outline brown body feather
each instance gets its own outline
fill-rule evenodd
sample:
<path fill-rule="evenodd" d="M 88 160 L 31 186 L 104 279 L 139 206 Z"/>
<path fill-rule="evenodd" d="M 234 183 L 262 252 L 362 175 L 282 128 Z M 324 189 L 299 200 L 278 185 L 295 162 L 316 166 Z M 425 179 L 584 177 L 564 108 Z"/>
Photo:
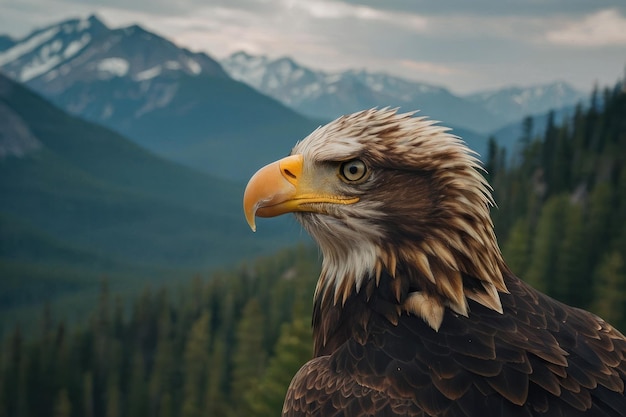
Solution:
<path fill-rule="evenodd" d="M 283 416 L 432 416 L 436 417 L 537 416 L 626 416 L 626 338 L 611 326 L 589 312 L 566 306 L 532 289 L 513 275 L 501 257 L 489 211 L 493 203 L 489 187 L 480 173 L 480 163 L 460 140 L 426 119 L 386 110 L 371 110 L 345 116 L 313 132 L 293 149 L 291 159 L 283 159 L 285 180 L 280 180 L 281 171 L 270 165 L 252 179 L 243 201 L 247 217 L 253 219 L 257 207 L 268 216 L 292 212 L 319 244 L 323 257 L 322 272 L 315 292 L 313 325 L 315 358 L 302 367 L 292 381 L 284 403 Z M 341 168 L 346 161 L 356 161 L 366 174 L 353 181 L 345 176 Z M 266 178 L 273 180 L 279 175 L 278 191 L 265 191 Z"/>
<path fill-rule="evenodd" d="M 624 384 L 626 377 L 626 341 L 622 335 L 599 318 L 585 311 L 567 306 L 537 292 L 510 274 L 504 278 L 510 293 L 502 295 L 503 315 L 470 300 L 470 314 L 466 317 L 447 309 L 438 332 L 420 318 L 399 310 L 393 288 L 397 280 L 384 273 L 378 287 L 357 293 L 353 292 L 343 307 L 316 302 L 314 312 L 314 332 L 317 357 L 302 368 L 294 378 L 285 400 L 283 416 L 448 416 L 625 416 Z M 404 300 L 412 289 L 404 288 L 400 302 Z"/>

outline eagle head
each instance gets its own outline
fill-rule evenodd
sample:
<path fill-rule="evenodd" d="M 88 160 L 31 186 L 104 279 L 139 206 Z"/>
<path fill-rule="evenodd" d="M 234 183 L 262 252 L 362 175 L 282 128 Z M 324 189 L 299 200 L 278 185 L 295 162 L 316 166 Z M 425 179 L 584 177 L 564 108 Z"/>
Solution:
<path fill-rule="evenodd" d="M 502 312 L 498 291 L 506 291 L 502 273 L 506 270 L 495 236 L 489 210 L 494 203 L 478 159 L 461 140 L 433 121 L 410 113 L 401 114 L 389 109 L 372 109 L 341 117 L 314 131 L 294 147 L 290 155 L 259 170 L 250 180 L 244 195 L 244 211 L 249 224 L 255 230 L 255 216 L 270 217 L 292 212 L 320 247 L 323 257 L 322 271 L 315 295 L 336 304 L 343 302 L 369 282 L 377 283 L 383 271 L 410 289 L 396 295 L 400 310 L 420 316 L 436 330 L 440 327 L 445 307 L 461 315 L 468 315 L 468 297 L 496 311 Z"/>

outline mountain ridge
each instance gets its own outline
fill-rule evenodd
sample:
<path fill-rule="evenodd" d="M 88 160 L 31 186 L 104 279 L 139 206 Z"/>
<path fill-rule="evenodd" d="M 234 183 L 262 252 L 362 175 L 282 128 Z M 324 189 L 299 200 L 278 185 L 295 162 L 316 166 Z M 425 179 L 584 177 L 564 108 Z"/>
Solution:
<path fill-rule="evenodd" d="M 32 78 L 25 77 L 26 84 L 66 111 L 115 130 L 155 153 L 199 170 L 230 179 L 243 180 L 251 174 L 252 169 L 274 159 L 319 125 L 340 115 L 374 107 L 397 107 L 404 111 L 419 111 L 430 118 L 443 121 L 481 154 L 485 153 L 488 136 L 494 132 L 502 133 L 513 122 L 519 123 L 526 114 L 545 114 L 547 107 L 575 100 L 577 92 L 565 84 L 519 89 L 512 88 L 460 96 L 443 87 L 408 80 L 386 74 L 354 69 L 335 73 L 329 73 L 302 66 L 289 56 L 275 59 L 238 52 L 218 62 L 204 53 L 194 53 L 136 25 L 111 30 L 94 15 L 86 19 L 71 19 L 36 30 L 0 54 L 0 70 L 19 80 L 25 72 L 31 75 L 48 66 L 48 70 Z M 56 67 L 49 66 L 59 54 L 64 57 Z M 551 100 L 541 100 L 551 91 L 556 92 Z M 525 95 L 534 100 L 518 100 Z"/>
<path fill-rule="evenodd" d="M 564 82 L 549 83 L 544 85 L 524 87 L 508 87 L 465 95 L 456 95 L 444 87 L 405 79 L 378 72 L 354 69 L 330 73 L 300 65 L 290 57 L 271 58 L 262 55 L 256 56 L 239 50 L 220 61 L 225 70 L 234 78 L 247 83 L 260 91 L 273 97 L 306 115 L 327 118 L 333 113 L 348 113 L 361 108 L 388 106 L 412 110 L 419 109 L 436 119 L 444 120 L 449 124 L 485 134 L 530 114 L 541 114 L 552 108 L 570 105 L 585 97 L 584 93 L 577 91 Z M 517 107 L 511 104 L 519 94 L 528 94 L 535 97 L 534 101 L 527 103 L 518 103 Z M 351 89 L 360 88 L 360 97 L 350 97 L 353 101 L 347 100 L 345 92 Z M 508 99 L 509 103 L 503 108 L 500 103 Z M 544 94 L 537 93 L 544 90 Z"/>
<path fill-rule="evenodd" d="M 86 19 L 71 19 L 34 31 L 0 54 L 0 70 L 15 80 L 23 82 L 56 105 L 72 114 L 113 129 L 155 153 L 208 173 L 235 180 L 242 180 L 250 174 L 249 170 L 273 159 L 319 124 L 304 117 L 275 100 L 229 77 L 218 62 L 205 54 L 192 52 L 136 25 L 111 30 L 94 15 Z M 240 149 L 252 148 L 256 143 L 268 143 L 241 158 Z"/>
<path fill-rule="evenodd" d="M 567 83 L 562 81 L 555 81 L 551 83 L 523 87 L 519 86 L 513 86 L 492 90 L 488 90 L 466 96 L 468 100 L 475 102 L 485 107 L 493 114 L 505 116 L 507 123 L 519 120 L 528 115 L 541 114 L 550 111 L 572 106 L 576 103 L 588 97 L 586 95 L 576 90 Z"/>

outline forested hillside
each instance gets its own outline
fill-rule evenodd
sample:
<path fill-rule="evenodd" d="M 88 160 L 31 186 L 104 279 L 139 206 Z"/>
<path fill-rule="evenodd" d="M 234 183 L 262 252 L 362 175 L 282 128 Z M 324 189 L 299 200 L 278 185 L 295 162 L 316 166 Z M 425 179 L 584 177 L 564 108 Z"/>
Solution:
<path fill-rule="evenodd" d="M 508 264 L 515 273 L 537 288 L 566 303 L 594 311 L 620 329 L 626 329 L 626 168 L 626 94 L 623 87 L 619 86 L 612 90 L 607 88 L 602 94 L 595 90 L 588 109 L 579 104 L 570 120 L 559 127 L 555 125 L 551 114 L 543 137 L 530 137 L 526 135 L 520 139 L 520 153 L 509 158 L 491 141 L 487 165 L 498 208 L 492 211 L 498 237 Z M 531 119 L 525 120 L 524 132 L 532 131 Z"/>
<path fill-rule="evenodd" d="M 113 131 L 66 114 L 38 95 L 0 74 L 0 339 L 15 322 L 22 323 L 25 333 L 46 300 L 64 309 L 67 319 L 83 317 L 97 297 L 99 277 L 106 275 L 113 291 L 138 294 L 146 283 L 169 282 L 190 277 L 195 272 L 226 265 L 237 265 L 241 260 L 273 252 L 294 242 L 286 231 L 294 226 L 278 223 L 262 236 L 254 236 L 241 218 L 241 195 L 244 184 L 203 174 L 154 155 Z"/>
<path fill-rule="evenodd" d="M 108 291 L 104 282 L 99 302 L 84 325 L 72 329 L 49 308 L 43 311 L 39 338 L 26 341 L 18 328 L 6 339 L 0 353 L 0 416 L 75 416 L 98 417 L 135 416 L 279 416 L 285 390 L 295 371 L 311 356 L 310 319 L 312 294 L 319 271 L 316 249 L 300 247 L 241 267 L 235 271 L 219 273 L 178 288 L 147 289 L 137 300 L 123 300 Z M 519 155 L 508 156 L 492 142 L 487 163 L 499 208 L 493 211 L 496 227 L 507 261 L 515 273 L 560 300 L 595 311 L 625 331 L 626 273 L 624 262 L 626 247 L 626 95 L 621 88 L 594 94 L 589 108 L 579 106 L 569 122 L 561 126 L 549 123 L 544 137 L 521 137 Z"/>
<path fill-rule="evenodd" d="M 316 250 L 300 247 L 242 267 L 233 272 L 214 274 L 210 280 L 195 279 L 191 285 L 176 290 L 168 289 L 147 290 L 132 302 L 131 311 L 125 315 L 123 301 L 109 292 L 105 281 L 98 303 L 85 326 L 71 330 L 62 321 L 56 321 L 50 309 L 43 310 L 40 337 L 35 343 L 24 340 L 18 328 L 6 341 L 0 352 L 0 416 L 81 416 L 90 417 L 141 416 L 275 416 L 280 414 L 285 390 L 293 374 L 312 354 L 310 331 L 311 300 L 317 274 Z"/>

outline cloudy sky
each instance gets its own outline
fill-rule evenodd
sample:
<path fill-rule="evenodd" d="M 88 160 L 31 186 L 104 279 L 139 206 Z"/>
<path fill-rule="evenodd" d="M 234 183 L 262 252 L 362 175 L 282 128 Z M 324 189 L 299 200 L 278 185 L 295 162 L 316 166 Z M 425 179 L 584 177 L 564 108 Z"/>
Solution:
<path fill-rule="evenodd" d="M 590 90 L 594 83 L 610 85 L 623 75 L 626 62 L 626 0 L 370 0 L 366 1 L 336 0 L 0 0 L 0 32 L 18 38 L 24 36 L 33 28 L 42 27 L 63 19 L 95 13 L 112 27 L 137 23 L 183 46 L 220 58 L 238 50 L 275 57 L 287 55 L 310 67 L 332 71 L 350 68 L 361 68 L 389 73 L 411 79 L 446 86 L 458 94 L 510 85 L 528 85 L 563 80 L 582 90 Z"/>

